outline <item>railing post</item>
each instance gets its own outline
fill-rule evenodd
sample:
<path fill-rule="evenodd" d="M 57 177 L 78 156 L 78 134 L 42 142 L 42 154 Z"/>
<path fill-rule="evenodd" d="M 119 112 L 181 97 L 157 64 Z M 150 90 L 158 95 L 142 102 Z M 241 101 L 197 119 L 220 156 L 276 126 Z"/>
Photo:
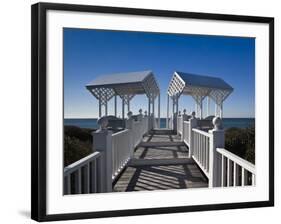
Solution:
<path fill-rule="evenodd" d="M 187 117 L 186 110 L 186 109 L 183 110 L 182 121 L 182 130 L 181 141 L 184 141 L 185 132 L 184 131 L 184 121 L 187 121 L 188 115 Z"/>
<path fill-rule="evenodd" d="M 127 113 L 128 119 L 126 119 L 125 124 L 126 129 L 132 129 L 133 124 L 133 120 L 132 115 L 133 115 L 131 111 L 130 111 Z"/>
<path fill-rule="evenodd" d="M 101 153 L 101 157 L 100 166 L 97 167 L 97 171 L 99 174 L 100 179 L 101 183 L 99 183 L 101 192 L 112 192 L 112 131 L 108 130 L 107 129 L 106 127 L 108 123 L 108 121 L 107 117 L 103 117 L 98 120 L 98 124 L 100 125 L 100 129 L 95 132 L 92 133 L 93 139 L 93 150 Z"/>
<path fill-rule="evenodd" d="M 149 130 L 149 118 L 147 114 L 147 111 L 144 112 L 145 116 L 144 114 L 145 122 L 145 132 L 146 134 Z"/>
<path fill-rule="evenodd" d="M 173 115 L 173 130 L 177 132 L 177 122 L 178 114 L 175 112 Z"/>
<path fill-rule="evenodd" d="M 189 129 L 189 142 L 190 140 L 189 145 L 189 158 L 191 158 L 193 154 L 194 143 L 193 138 L 193 133 L 192 129 L 197 127 L 197 120 L 195 116 L 195 112 L 193 111 L 191 115 L 191 117 L 189 121 L 190 122 Z"/>
<path fill-rule="evenodd" d="M 181 129 L 182 119 L 181 115 L 181 111 L 178 111 L 177 118 L 177 135 L 179 135 L 182 130 Z"/>
<path fill-rule="evenodd" d="M 154 115 L 155 114 L 151 113 L 150 120 L 149 124 L 150 122 L 150 130 L 153 130 L 154 128 Z"/>
<path fill-rule="evenodd" d="M 130 133 L 130 138 L 127 140 L 130 141 L 130 158 L 133 158 L 134 150 L 134 130 L 133 132 L 134 124 L 134 120 L 132 116 L 133 114 L 130 110 L 127 114 L 128 118 L 126 121 L 126 129 L 129 129 Z"/>
<path fill-rule="evenodd" d="M 141 122 L 143 117 L 142 110 L 143 109 L 139 109 L 138 121 L 140 121 Z"/>
<path fill-rule="evenodd" d="M 210 139 L 210 144 L 209 165 L 209 175 L 210 173 L 209 180 L 209 187 L 217 187 L 221 186 L 221 178 L 222 168 L 221 155 L 215 150 L 218 148 L 224 148 L 224 142 L 225 144 L 224 137 L 224 131 L 222 128 L 222 122 L 221 118 L 217 117 L 216 116 L 213 120 L 214 129 L 208 131 L 211 134 Z"/>

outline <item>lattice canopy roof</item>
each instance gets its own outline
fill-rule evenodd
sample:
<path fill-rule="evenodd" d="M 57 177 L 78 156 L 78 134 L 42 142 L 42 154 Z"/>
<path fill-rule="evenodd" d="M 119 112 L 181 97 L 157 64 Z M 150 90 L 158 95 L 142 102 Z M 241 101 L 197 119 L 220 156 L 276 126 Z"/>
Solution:
<path fill-rule="evenodd" d="M 156 80 L 152 72 L 153 71 L 139 71 L 141 72 L 119 73 L 100 76 L 85 86 L 98 100 L 107 101 L 111 99 L 114 95 L 118 95 L 122 98 L 127 99 L 131 99 L 134 95 L 141 94 L 146 94 L 150 98 L 155 98 L 159 95 L 160 91 Z"/>
<path fill-rule="evenodd" d="M 168 95 L 172 97 L 176 96 L 178 97 L 182 94 L 186 95 L 190 95 L 194 98 L 196 102 L 202 101 L 206 96 L 210 97 L 219 105 L 230 95 L 233 89 L 230 85 L 220 78 L 216 77 L 205 76 L 186 73 L 176 71 L 173 76 L 170 82 L 168 89 Z"/>

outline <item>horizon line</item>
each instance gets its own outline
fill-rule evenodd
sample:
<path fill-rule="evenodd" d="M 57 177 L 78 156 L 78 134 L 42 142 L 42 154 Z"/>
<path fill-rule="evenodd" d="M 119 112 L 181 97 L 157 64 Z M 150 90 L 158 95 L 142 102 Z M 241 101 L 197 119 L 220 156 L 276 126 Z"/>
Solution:
<path fill-rule="evenodd" d="M 99 119 L 97 117 L 93 117 L 89 118 L 85 117 L 64 117 L 64 119 Z M 254 117 L 222 117 L 225 118 L 246 118 L 251 119 L 249 118 L 254 119 L 256 118 Z M 163 118 L 163 119 L 167 119 L 167 117 L 160 117 L 160 119 Z M 158 119 L 158 117 L 156 117 L 154 118 Z"/>

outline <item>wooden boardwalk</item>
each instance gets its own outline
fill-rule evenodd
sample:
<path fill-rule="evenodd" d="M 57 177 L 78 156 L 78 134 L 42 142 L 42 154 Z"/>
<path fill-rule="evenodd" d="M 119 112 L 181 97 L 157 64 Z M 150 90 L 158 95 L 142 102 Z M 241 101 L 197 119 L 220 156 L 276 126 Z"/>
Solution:
<path fill-rule="evenodd" d="M 188 158 L 188 148 L 181 142 L 179 137 L 170 131 L 164 131 L 160 132 L 155 131 L 155 132 L 143 138 L 143 142 L 136 148 L 133 159 L 128 164 L 126 169 L 114 185 L 113 190 L 117 192 L 131 191 L 154 190 L 178 189 L 189 188 L 208 187 L 208 180 L 202 173 L 199 168 L 192 159 Z"/>

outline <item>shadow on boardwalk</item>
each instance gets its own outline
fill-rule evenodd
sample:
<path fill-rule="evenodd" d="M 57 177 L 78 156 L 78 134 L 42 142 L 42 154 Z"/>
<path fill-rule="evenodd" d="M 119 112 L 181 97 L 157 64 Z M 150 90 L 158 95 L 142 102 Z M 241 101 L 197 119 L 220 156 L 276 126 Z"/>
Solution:
<path fill-rule="evenodd" d="M 188 148 L 183 144 L 178 136 L 169 131 L 159 133 L 156 131 L 147 136 L 145 136 L 142 143 L 136 148 L 133 159 L 129 163 L 126 169 L 114 185 L 114 191 L 118 192 L 131 191 L 154 190 L 179 189 L 204 187 L 208 187 L 208 183 L 207 178 L 203 175 L 193 159 L 188 158 Z"/>

